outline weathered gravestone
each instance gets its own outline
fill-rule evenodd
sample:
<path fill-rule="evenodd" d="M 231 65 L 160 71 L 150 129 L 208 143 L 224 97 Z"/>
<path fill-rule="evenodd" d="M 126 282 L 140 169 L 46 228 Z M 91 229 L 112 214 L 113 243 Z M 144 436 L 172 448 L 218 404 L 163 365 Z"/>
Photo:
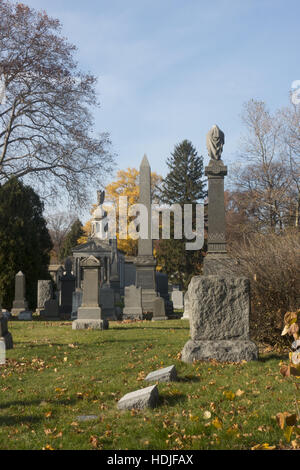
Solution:
<path fill-rule="evenodd" d="M 4 365 L 6 361 L 6 347 L 4 339 L 0 338 L 0 365 Z"/>
<path fill-rule="evenodd" d="M 100 261 L 92 255 L 82 261 L 81 265 L 84 271 L 83 292 L 82 305 L 78 309 L 78 318 L 72 322 L 72 328 L 75 329 L 107 329 L 109 325 L 108 320 L 104 319 L 100 305 L 99 293 L 100 283 Z"/>
<path fill-rule="evenodd" d="M 13 302 L 13 307 L 11 311 L 12 315 L 17 315 L 21 312 L 24 311 L 28 311 L 28 303 L 26 299 L 26 290 L 25 275 L 20 271 L 16 274 L 15 279 L 15 298 Z"/>
<path fill-rule="evenodd" d="M 142 289 L 133 285 L 125 288 L 125 307 L 123 310 L 123 319 L 143 319 L 142 300 Z"/>
<path fill-rule="evenodd" d="M 183 315 L 181 319 L 190 319 L 191 312 L 191 308 L 190 304 L 188 291 L 187 291 L 184 296 L 184 311 Z"/>
<path fill-rule="evenodd" d="M 173 307 L 176 309 L 183 309 L 184 306 L 183 301 L 183 292 L 178 290 L 173 290 L 171 298 L 173 303 Z"/>
<path fill-rule="evenodd" d="M 170 297 L 168 291 L 168 275 L 164 273 L 156 272 L 156 281 L 157 291 L 161 297 L 167 300 L 169 300 Z"/>
<path fill-rule="evenodd" d="M 154 300 L 154 304 L 152 321 L 159 321 L 166 320 L 168 319 L 166 315 L 165 308 L 165 302 L 163 298 L 159 297 L 158 297 Z"/>
<path fill-rule="evenodd" d="M 58 300 L 56 299 L 50 299 L 45 302 L 45 307 L 43 312 L 43 316 L 46 318 L 53 319 L 57 319 L 60 317 L 59 312 L 59 307 Z"/>
<path fill-rule="evenodd" d="M 8 349 L 12 349 L 13 347 L 13 341 L 11 333 L 8 330 L 8 323 L 7 318 L 4 317 L 2 313 L 2 309 L 0 304 L 0 338 L 5 344 L 5 348 Z"/>
<path fill-rule="evenodd" d="M 138 409 L 138 410 L 146 408 L 153 408 L 157 405 L 159 397 L 157 386 L 154 385 L 149 387 L 132 392 L 127 394 L 120 399 L 118 403 L 118 407 L 120 410 L 133 409 Z"/>
<path fill-rule="evenodd" d="M 18 314 L 18 320 L 23 321 L 32 321 L 32 312 L 30 311 L 23 311 Z"/>
<path fill-rule="evenodd" d="M 52 281 L 50 280 L 39 280 L 38 283 L 37 304 L 37 313 L 42 314 L 45 308 L 45 304 L 47 301 L 52 299 L 53 293 Z"/>
<path fill-rule="evenodd" d="M 81 288 L 76 288 L 75 292 L 73 292 L 72 297 L 72 314 L 71 319 L 73 320 L 77 318 L 78 313 L 78 309 L 81 305 L 82 304 L 82 300 L 83 292 Z"/>
<path fill-rule="evenodd" d="M 75 290 L 76 279 L 72 272 L 72 260 L 68 257 L 65 263 L 65 272 L 60 278 L 60 283 L 61 287 L 60 294 L 60 302 L 59 309 L 60 313 L 65 314 L 72 314 L 72 297 Z"/>
<path fill-rule="evenodd" d="M 104 285 L 100 290 L 100 304 L 103 318 L 114 321 L 117 320 L 116 312 L 115 307 L 115 294 L 114 289 L 106 285 Z"/>
<path fill-rule="evenodd" d="M 177 379 L 177 374 L 176 369 L 174 365 L 168 367 L 154 371 L 148 374 L 146 378 L 145 377 L 145 381 L 161 382 L 165 382 L 176 381 Z"/>
<path fill-rule="evenodd" d="M 204 360 L 215 359 L 222 362 L 240 362 L 244 360 L 248 361 L 257 359 L 257 347 L 249 338 L 250 291 L 250 283 L 248 279 L 243 277 L 201 276 L 194 276 L 191 281 L 188 289 L 188 293 L 191 305 L 190 328 L 191 339 L 185 345 L 182 352 L 182 361 L 189 362 L 196 360 Z"/>

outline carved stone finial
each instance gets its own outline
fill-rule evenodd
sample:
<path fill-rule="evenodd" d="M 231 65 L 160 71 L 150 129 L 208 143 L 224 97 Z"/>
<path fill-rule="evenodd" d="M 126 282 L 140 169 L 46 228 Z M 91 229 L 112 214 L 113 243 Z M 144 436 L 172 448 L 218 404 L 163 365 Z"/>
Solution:
<path fill-rule="evenodd" d="M 208 153 L 209 157 L 214 160 L 220 160 L 223 149 L 224 144 L 225 142 L 225 138 L 224 134 L 219 128 L 217 125 L 214 125 L 208 133 L 207 136 L 206 141 Z"/>

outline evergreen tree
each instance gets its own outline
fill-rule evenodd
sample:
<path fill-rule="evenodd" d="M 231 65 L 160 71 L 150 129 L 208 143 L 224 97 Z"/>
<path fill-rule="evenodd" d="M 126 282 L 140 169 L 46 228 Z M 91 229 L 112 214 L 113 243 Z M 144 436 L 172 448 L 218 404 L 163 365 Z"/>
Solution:
<path fill-rule="evenodd" d="M 203 176 L 203 157 L 199 157 L 196 150 L 190 141 L 186 140 L 175 146 L 174 151 L 167 160 L 167 165 L 169 169 L 169 172 L 162 185 L 161 198 L 162 202 L 169 204 L 177 203 L 181 205 L 191 203 L 195 203 L 205 197 L 206 193 L 204 189 Z"/>
<path fill-rule="evenodd" d="M 3 307 L 11 308 L 14 297 L 15 276 L 20 270 L 26 275 L 26 295 L 30 308 L 35 308 L 36 304 L 37 290 L 37 281 L 40 279 L 50 279 L 48 268 L 52 244 L 43 214 L 44 205 L 38 196 L 30 186 L 26 186 L 16 178 L 12 176 L 4 185 L 0 187 L 0 295 Z"/>
<path fill-rule="evenodd" d="M 193 204 L 193 218 L 195 217 L 195 205 L 206 197 L 206 192 L 203 177 L 203 157 L 199 157 L 196 150 L 190 141 L 185 140 L 176 146 L 174 151 L 167 160 L 169 171 L 162 185 L 161 196 L 161 202 L 168 204 L 180 204 L 183 209 L 184 204 Z M 168 274 L 171 282 L 180 284 L 186 289 L 192 276 L 200 272 L 203 259 L 203 250 L 187 251 L 185 245 L 188 240 L 184 238 L 180 240 L 176 240 L 172 238 L 169 240 L 160 240 L 157 244 L 157 260 L 162 270 Z M 173 225 L 174 220 L 171 216 L 171 237 L 173 237 L 174 230 Z M 193 227 L 195 229 L 194 221 L 193 219 Z"/>
<path fill-rule="evenodd" d="M 72 225 L 64 241 L 60 254 L 60 258 L 62 262 L 69 256 L 71 256 L 72 252 L 72 248 L 73 248 L 78 244 L 78 240 L 84 235 L 83 225 L 79 219 L 76 219 Z"/>

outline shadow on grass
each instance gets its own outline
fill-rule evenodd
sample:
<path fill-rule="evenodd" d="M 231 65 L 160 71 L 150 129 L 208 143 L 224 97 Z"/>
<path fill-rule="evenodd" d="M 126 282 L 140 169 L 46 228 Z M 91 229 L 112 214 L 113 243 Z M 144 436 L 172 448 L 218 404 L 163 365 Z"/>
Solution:
<path fill-rule="evenodd" d="M 42 421 L 42 417 L 30 416 L 0 416 L 0 426 L 13 426 L 26 423 L 36 423 Z"/>
<path fill-rule="evenodd" d="M 39 406 L 41 403 L 42 399 L 38 399 L 38 400 L 25 401 L 17 400 L 4 403 L 0 403 L 0 410 L 2 409 L 9 408 L 13 406 Z M 78 403 L 78 399 L 74 398 L 69 400 L 65 399 L 50 399 L 46 401 L 46 404 L 50 406 L 57 405 L 62 406 L 73 405 Z M 45 405 L 45 409 L 47 408 Z M 1 416 L 0 419 L 1 421 Z"/>
<path fill-rule="evenodd" d="M 259 362 L 265 363 L 272 360 L 279 360 L 277 361 L 283 360 L 287 360 L 288 358 L 288 354 L 285 353 L 281 354 L 274 354 L 274 353 L 272 354 L 263 356 L 259 356 L 258 361 Z"/>
<path fill-rule="evenodd" d="M 152 326 L 148 328 L 150 329 L 165 330 L 189 330 L 189 327 L 161 327 L 155 324 L 152 324 Z M 144 328 L 141 325 L 140 327 L 136 326 L 129 327 L 125 326 L 113 326 L 110 331 L 115 330 L 133 330 L 138 329 L 140 330 Z"/>
<path fill-rule="evenodd" d="M 159 405 L 175 406 L 175 405 L 179 403 L 183 403 L 187 401 L 187 399 L 186 395 L 179 393 L 181 394 L 171 395 L 166 395 L 162 394 L 159 399 Z"/>
<path fill-rule="evenodd" d="M 196 383 L 201 381 L 200 377 L 193 376 L 189 375 L 186 376 L 178 377 L 176 381 L 178 382 L 185 383 Z"/>

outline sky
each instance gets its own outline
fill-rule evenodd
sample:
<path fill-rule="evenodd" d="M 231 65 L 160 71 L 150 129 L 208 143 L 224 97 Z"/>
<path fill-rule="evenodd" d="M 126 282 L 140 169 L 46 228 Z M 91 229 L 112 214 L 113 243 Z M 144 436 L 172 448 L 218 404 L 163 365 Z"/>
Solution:
<path fill-rule="evenodd" d="M 96 131 L 109 132 L 112 143 L 112 150 L 116 155 L 117 168 L 138 167 L 145 152 L 153 170 L 165 177 L 167 173 L 166 160 L 176 145 L 184 139 L 189 139 L 207 164 L 206 133 L 216 123 L 225 133 L 223 160 L 230 165 L 236 160 L 240 144 L 240 138 L 244 131 L 241 118 L 243 103 L 253 98 L 265 101 L 271 111 L 288 104 L 292 81 L 300 79 L 299 39 L 300 0 L 168 0 L 30 0 L 23 0 L 26 4 L 61 20 L 64 34 L 78 48 L 77 57 L 80 67 L 85 71 L 91 72 L 99 78 L 97 86 L 101 108 L 95 112 Z"/>

